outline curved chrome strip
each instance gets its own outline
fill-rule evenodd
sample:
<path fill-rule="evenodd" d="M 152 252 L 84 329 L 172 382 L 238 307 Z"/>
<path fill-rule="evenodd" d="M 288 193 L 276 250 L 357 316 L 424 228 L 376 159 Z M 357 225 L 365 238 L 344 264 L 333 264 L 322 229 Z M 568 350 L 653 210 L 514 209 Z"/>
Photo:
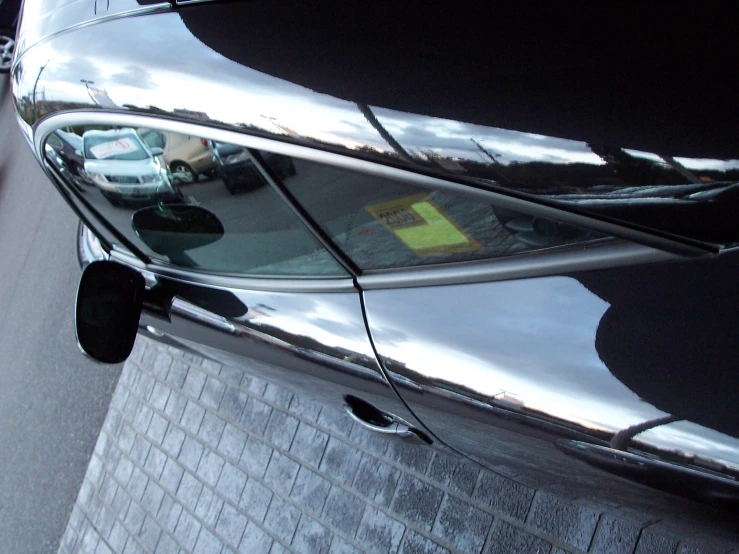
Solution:
<path fill-rule="evenodd" d="M 483 190 L 484 183 L 462 184 L 442 179 L 314 148 L 196 124 L 146 115 L 116 112 L 96 112 L 74 111 L 51 116 L 38 122 L 35 127 L 35 150 L 38 157 L 42 158 L 42 146 L 46 136 L 59 127 L 90 124 L 129 125 L 133 127 L 155 127 L 159 129 L 202 137 L 220 142 L 227 142 L 244 147 L 273 152 L 356 171 L 425 188 L 441 190 L 480 201 L 494 203 L 499 206 L 557 220 L 676 254 L 687 256 L 697 256 L 709 254 L 710 250 L 693 245 L 688 241 L 682 242 L 643 231 L 569 212 L 565 210 L 506 195 L 496 191 Z"/>
<path fill-rule="evenodd" d="M 110 254 L 110 259 L 134 268 L 142 272 L 182 282 L 218 288 L 225 288 L 235 290 L 254 290 L 276 292 L 324 293 L 333 292 L 342 293 L 351 292 L 357 292 L 352 280 L 348 278 L 328 278 L 324 279 L 306 278 L 262 278 L 242 276 L 226 276 L 182 269 L 156 263 L 146 265 L 133 255 L 129 253 L 114 249 Z"/>
<path fill-rule="evenodd" d="M 550 275 L 674 260 L 680 259 L 679 256 L 644 246 L 631 243 L 611 242 L 606 244 L 546 252 L 535 252 L 480 262 L 471 262 L 453 265 L 414 269 L 392 272 L 365 274 L 356 280 L 363 290 L 433 286 L 529 278 Z"/>

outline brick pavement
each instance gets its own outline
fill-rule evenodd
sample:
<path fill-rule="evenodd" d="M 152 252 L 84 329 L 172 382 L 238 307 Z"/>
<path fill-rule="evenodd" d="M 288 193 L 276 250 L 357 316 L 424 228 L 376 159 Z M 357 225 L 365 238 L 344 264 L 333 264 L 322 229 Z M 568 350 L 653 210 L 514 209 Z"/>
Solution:
<path fill-rule="evenodd" d="M 564 497 L 551 490 L 535 490 L 436 449 L 368 433 L 340 411 L 320 405 L 243 372 L 140 337 L 124 368 L 60 547 L 59 554 L 88 553 L 284 553 L 449 553 L 626 554 L 669 553 L 674 554 L 739 553 L 737 544 L 645 516 Z"/>

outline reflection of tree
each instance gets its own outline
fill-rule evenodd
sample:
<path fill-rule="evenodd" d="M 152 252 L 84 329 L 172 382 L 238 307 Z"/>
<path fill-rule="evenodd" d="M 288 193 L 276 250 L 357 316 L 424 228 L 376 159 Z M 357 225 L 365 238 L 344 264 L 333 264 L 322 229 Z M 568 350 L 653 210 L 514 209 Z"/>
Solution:
<path fill-rule="evenodd" d="M 38 120 L 47 115 L 55 112 L 72 110 L 85 109 L 89 110 L 91 108 L 99 109 L 98 105 L 87 102 L 51 101 L 41 100 L 34 103 L 32 95 L 21 97 L 16 106 L 18 113 L 22 120 L 31 126 Z"/>
<path fill-rule="evenodd" d="M 333 345 L 327 345 L 309 336 L 295 334 L 275 326 L 269 325 L 261 322 L 256 328 L 260 331 L 266 333 L 287 343 L 295 346 L 306 351 L 311 351 L 316 352 L 360 366 L 374 370 L 376 367 L 376 363 L 375 359 L 349 349 Z"/>

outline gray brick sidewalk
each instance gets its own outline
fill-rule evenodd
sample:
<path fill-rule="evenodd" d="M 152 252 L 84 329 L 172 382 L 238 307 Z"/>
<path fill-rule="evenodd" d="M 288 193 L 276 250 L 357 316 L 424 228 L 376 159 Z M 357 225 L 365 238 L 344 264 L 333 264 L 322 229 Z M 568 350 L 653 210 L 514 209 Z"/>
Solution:
<path fill-rule="evenodd" d="M 341 412 L 315 404 L 282 388 L 245 374 L 241 369 L 227 367 L 139 337 L 133 354 L 126 363 L 60 547 L 59 553 L 269 553 L 452 553 L 664 553 L 683 554 L 739 552 L 739 545 L 652 518 L 563 497 L 549 490 L 535 490 L 438 450 L 369 434 Z"/>

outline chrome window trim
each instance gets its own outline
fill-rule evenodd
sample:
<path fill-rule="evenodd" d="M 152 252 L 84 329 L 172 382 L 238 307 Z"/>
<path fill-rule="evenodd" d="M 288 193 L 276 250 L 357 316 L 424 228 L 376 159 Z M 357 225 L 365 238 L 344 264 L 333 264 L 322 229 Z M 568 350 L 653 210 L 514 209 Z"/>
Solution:
<path fill-rule="evenodd" d="M 539 277 L 649 263 L 662 262 L 682 259 L 679 256 L 638 244 L 616 241 L 609 241 L 601 243 L 546 252 L 538 251 L 489 260 L 435 266 L 392 272 L 380 272 L 366 273 L 357 279 L 358 284 L 362 290 L 369 290 L 467 284 Z"/>
<path fill-rule="evenodd" d="M 385 165 L 307 146 L 242 133 L 232 130 L 214 128 L 201 124 L 147 115 L 113 111 L 100 112 L 75 111 L 49 116 L 35 125 L 34 148 L 40 160 L 43 156 L 43 142 L 48 134 L 59 127 L 86 124 L 128 125 L 132 127 L 156 127 L 163 130 L 198 136 L 207 139 L 234 144 L 239 146 L 272 152 L 355 171 L 428 189 L 442 190 L 479 201 L 494 203 L 503 208 L 522 211 L 535 216 L 545 217 L 600 232 L 604 234 L 684 256 L 696 257 L 717 252 L 717 247 L 678 237 L 671 238 L 658 232 L 647 232 L 631 226 L 614 223 L 570 212 L 560 208 L 538 203 L 532 199 L 525 199 L 482 188 L 486 185 L 481 182 L 464 184 L 403 169 Z"/>
<path fill-rule="evenodd" d="M 353 278 L 305 278 L 263 277 L 234 276 L 214 274 L 177 268 L 158 263 L 145 264 L 133 255 L 115 248 L 110 253 L 110 259 L 144 272 L 181 282 L 215 288 L 235 290 L 252 290 L 270 292 L 321 293 L 357 293 Z"/>

